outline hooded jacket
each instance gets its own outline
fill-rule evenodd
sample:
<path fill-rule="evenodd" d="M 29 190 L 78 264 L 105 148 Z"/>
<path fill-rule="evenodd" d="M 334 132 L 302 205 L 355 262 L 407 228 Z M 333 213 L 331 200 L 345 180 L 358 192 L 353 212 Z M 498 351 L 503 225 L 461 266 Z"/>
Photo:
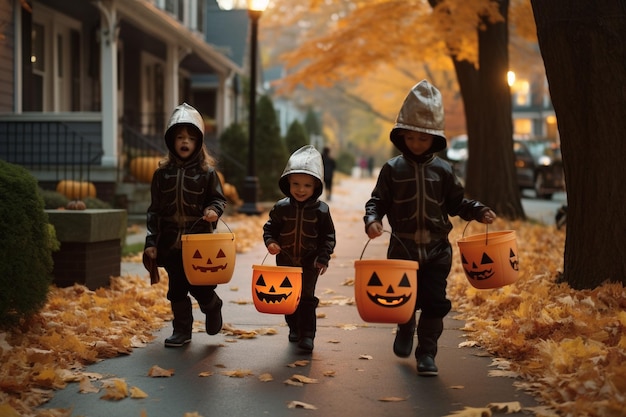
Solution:
<path fill-rule="evenodd" d="M 154 173 L 151 185 L 151 203 L 147 211 L 147 233 L 145 247 L 157 247 L 157 265 L 163 266 L 166 258 L 172 249 L 180 249 L 180 239 L 182 234 L 193 233 L 206 233 L 211 231 L 216 225 L 200 220 L 206 208 L 213 209 L 220 217 L 223 213 L 227 202 L 223 193 L 221 181 L 213 167 L 206 166 L 203 156 L 204 123 L 200 113 L 186 102 L 175 108 L 169 120 L 164 137 L 169 153 L 167 163 L 159 167 Z M 181 159 L 176 153 L 174 145 L 177 128 L 184 126 L 195 133 L 199 140 L 193 154 L 188 159 Z"/>
<path fill-rule="evenodd" d="M 451 250 L 448 235 L 452 228 L 449 217 L 457 215 L 466 220 L 478 220 L 488 208 L 477 201 L 464 198 L 464 189 L 448 163 L 434 154 L 446 148 L 446 139 L 444 133 L 444 111 L 440 92 L 427 81 L 423 80 L 414 86 L 404 101 L 390 135 L 390 140 L 402 154 L 387 161 L 382 167 L 375 187 L 365 207 L 364 221 L 366 229 L 374 221 L 382 222 L 383 217 L 387 216 L 394 235 L 402 240 L 402 244 L 396 239 L 391 239 L 388 251 L 388 257 L 394 259 L 413 259 L 423 265 L 429 262 L 451 263 Z M 403 129 L 431 134 L 434 138 L 431 148 L 423 155 L 415 155 L 408 150 L 401 133 Z"/>
<path fill-rule="evenodd" d="M 281 247 L 281 251 L 276 258 L 277 265 L 287 265 L 314 268 L 315 262 L 328 266 L 330 258 L 335 246 L 335 230 L 328 205 L 324 202 L 318 200 L 323 191 L 323 164 L 321 155 L 312 145 L 306 145 L 293 153 L 290 157 L 279 181 L 279 187 L 286 197 L 278 201 L 270 211 L 268 220 L 263 227 L 264 232 L 263 236 L 266 247 L 271 243 L 278 243 Z M 316 186 L 312 196 L 304 202 L 299 202 L 290 194 L 289 175 L 295 173 L 311 175 L 316 181 Z"/>

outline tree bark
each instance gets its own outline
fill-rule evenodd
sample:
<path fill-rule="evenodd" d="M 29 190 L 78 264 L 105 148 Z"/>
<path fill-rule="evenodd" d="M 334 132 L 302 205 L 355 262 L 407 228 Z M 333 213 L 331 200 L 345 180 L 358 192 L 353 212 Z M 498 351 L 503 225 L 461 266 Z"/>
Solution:
<path fill-rule="evenodd" d="M 624 112 L 626 105 L 626 7 L 624 2 L 573 0 L 531 0 L 537 27 L 539 45 L 545 65 L 552 100 L 558 122 L 564 166 L 568 204 L 567 232 L 564 257 L 563 279 L 575 289 L 595 288 L 607 280 L 626 284 L 626 218 L 624 208 L 626 204 L 626 185 L 623 168 L 626 151 L 626 119 Z"/>
<path fill-rule="evenodd" d="M 508 0 L 499 1 L 500 12 L 505 18 L 503 22 L 494 23 L 484 22 L 486 29 L 478 31 L 479 49 L 479 70 L 475 69 L 470 63 L 454 61 L 465 109 L 467 126 L 469 159 L 467 164 L 466 179 L 466 192 L 469 197 L 477 199 L 491 207 L 499 216 L 511 219 L 525 219 L 525 215 L 521 202 L 521 196 L 517 181 L 514 162 L 513 145 L 512 109 L 510 92 L 506 76 L 509 69 L 507 12 L 509 4 Z"/>

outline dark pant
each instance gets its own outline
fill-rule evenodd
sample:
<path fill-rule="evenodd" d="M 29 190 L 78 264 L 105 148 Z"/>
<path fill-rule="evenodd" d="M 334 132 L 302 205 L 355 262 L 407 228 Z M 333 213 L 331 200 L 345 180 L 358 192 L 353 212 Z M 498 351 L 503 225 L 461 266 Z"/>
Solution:
<path fill-rule="evenodd" d="M 216 295 L 215 291 L 216 285 L 199 286 L 190 284 L 185 274 L 182 259 L 182 252 L 179 250 L 173 250 L 168 256 L 164 263 L 164 267 L 169 276 L 169 283 L 167 297 L 172 303 L 182 302 L 191 294 L 197 301 L 201 305 L 211 305 L 215 300 Z"/>
<path fill-rule="evenodd" d="M 319 272 L 313 268 L 303 268 L 302 281 L 302 291 L 300 301 L 296 310 L 293 314 L 286 315 L 285 318 L 290 330 L 297 332 L 300 337 L 315 337 L 316 329 L 316 308 L 319 304 L 319 300 L 315 295 L 315 290 Z"/>

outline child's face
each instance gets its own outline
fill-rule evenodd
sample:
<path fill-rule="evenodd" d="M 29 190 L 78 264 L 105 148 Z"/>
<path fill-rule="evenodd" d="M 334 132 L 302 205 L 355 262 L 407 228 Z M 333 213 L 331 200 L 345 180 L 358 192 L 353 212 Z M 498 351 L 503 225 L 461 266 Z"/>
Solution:
<path fill-rule="evenodd" d="M 433 143 L 433 136 L 427 133 L 421 132 L 411 131 L 407 131 L 403 133 L 405 144 L 410 151 L 411 152 L 416 155 L 422 155 L 430 149 Z"/>
<path fill-rule="evenodd" d="M 290 191 L 291 195 L 299 202 L 303 202 L 310 198 L 313 194 L 315 189 L 315 179 L 311 175 L 305 174 L 295 173 L 289 175 L 289 179 Z"/>
<path fill-rule="evenodd" d="M 193 155 L 195 150 L 198 145 L 199 138 L 193 135 L 192 131 L 184 127 L 182 127 L 177 131 L 174 142 L 174 147 L 177 154 L 183 160 L 188 158 Z"/>

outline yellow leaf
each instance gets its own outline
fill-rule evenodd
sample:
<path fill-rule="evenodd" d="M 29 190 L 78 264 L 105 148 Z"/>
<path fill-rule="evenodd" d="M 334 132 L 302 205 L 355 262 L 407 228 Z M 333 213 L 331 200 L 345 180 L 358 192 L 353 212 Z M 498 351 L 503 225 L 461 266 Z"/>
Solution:
<path fill-rule="evenodd" d="M 480 408 L 466 407 L 462 410 L 453 412 L 453 413 L 443 417 L 491 417 L 493 412 L 488 408 Z"/>
<path fill-rule="evenodd" d="M 511 413 L 516 413 L 521 412 L 522 408 L 521 404 L 517 400 L 512 402 L 493 403 L 489 403 L 487 407 L 494 411 L 502 411 L 508 414 Z"/>
<path fill-rule="evenodd" d="M 130 397 L 134 399 L 139 399 L 148 398 L 148 394 L 143 391 L 137 387 L 131 387 L 130 390 Z"/>
<path fill-rule="evenodd" d="M 102 382 L 105 384 L 105 394 L 100 398 L 110 400 L 120 400 L 126 398 L 129 394 L 127 385 L 125 380 L 116 378 Z"/>
<path fill-rule="evenodd" d="M 293 380 L 307 384 L 315 384 L 320 382 L 316 379 L 307 377 L 303 375 L 297 374 L 293 374 L 290 379 Z"/>
<path fill-rule="evenodd" d="M 273 377 L 271 374 L 267 373 L 262 373 L 264 374 L 259 375 L 258 379 L 262 382 L 268 382 L 273 381 Z"/>
<path fill-rule="evenodd" d="M 150 369 L 148 373 L 148 376 L 153 377 L 170 377 L 175 374 L 173 369 L 166 370 L 156 365 L 153 365 Z"/>

